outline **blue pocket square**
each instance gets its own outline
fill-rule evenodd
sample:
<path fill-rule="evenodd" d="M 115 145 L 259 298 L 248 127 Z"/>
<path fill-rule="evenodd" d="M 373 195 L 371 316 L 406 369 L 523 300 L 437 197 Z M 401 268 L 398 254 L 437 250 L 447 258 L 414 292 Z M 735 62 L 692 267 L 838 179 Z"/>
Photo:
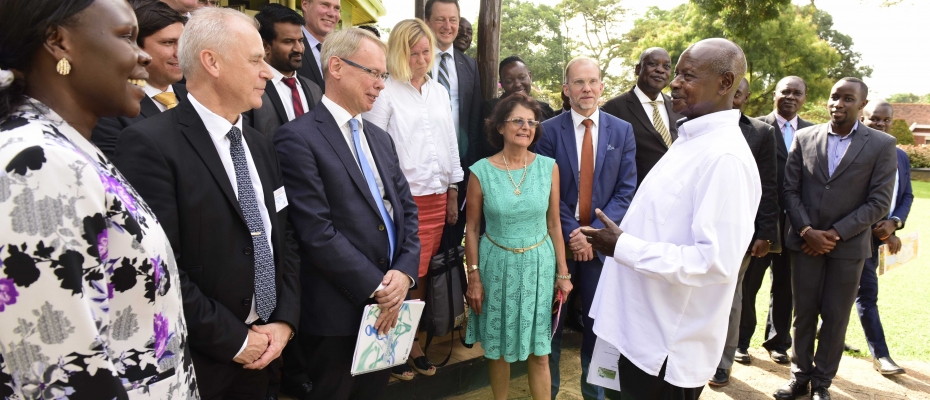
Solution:
<path fill-rule="evenodd" d="M 615 150 L 616 148 L 609 144 L 607 146 L 607 151 Z"/>

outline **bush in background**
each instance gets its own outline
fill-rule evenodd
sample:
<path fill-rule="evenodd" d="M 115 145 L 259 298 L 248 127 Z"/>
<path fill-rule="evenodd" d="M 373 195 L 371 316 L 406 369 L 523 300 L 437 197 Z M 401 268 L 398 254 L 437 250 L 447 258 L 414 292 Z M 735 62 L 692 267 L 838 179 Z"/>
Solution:
<path fill-rule="evenodd" d="M 930 147 L 922 145 L 900 145 L 899 147 L 905 151 L 908 154 L 911 168 L 930 168 Z"/>
<path fill-rule="evenodd" d="M 896 138 L 899 145 L 913 145 L 916 143 L 912 132 L 909 128 L 906 121 L 902 119 L 895 119 L 892 124 L 889 130 L 889 134 L 890 134 Z"/>

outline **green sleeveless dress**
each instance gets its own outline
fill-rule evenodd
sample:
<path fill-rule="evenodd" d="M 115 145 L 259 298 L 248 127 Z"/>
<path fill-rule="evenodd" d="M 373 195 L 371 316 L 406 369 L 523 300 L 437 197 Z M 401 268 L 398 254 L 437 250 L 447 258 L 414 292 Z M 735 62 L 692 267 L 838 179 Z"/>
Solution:
<path fill-rule="evenodd" d="M 491 240 L 505 247 L 516 248 L 530 247 L 546 239 L 542 245 L 519 254 L 505 250 L 491 242 L 485 235 L 481 237 L 479 247 L 480 278 L 484 289 L 484 297 L 481 316 L 470 309 L 466 334 L 466 343 L 482 342 L 486 358 L 511 362 L 526 360 L 530 354 L 541 356 L 551 352 L 551 310 L 554 292 L 556 261 L 551 239 L 547 237 L 547 214 L 552 183 L 553 159 L 537 155 L 535 160 L 527 166 L 527 176 L 517 196 L 506 171 L 493 166 L 487 159 L 480 160 L 470 168 L 480 182 L 483 194 L 483 212 L 486 222 L 486 231 Z M 510 171 L 517 184 L 523 174 L 522 169 Z"/>

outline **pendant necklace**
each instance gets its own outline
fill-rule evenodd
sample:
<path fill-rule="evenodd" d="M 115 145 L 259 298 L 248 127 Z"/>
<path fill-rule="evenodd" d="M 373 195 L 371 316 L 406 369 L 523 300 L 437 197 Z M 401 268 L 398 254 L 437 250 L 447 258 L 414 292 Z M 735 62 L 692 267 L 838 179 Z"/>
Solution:
<path fill-rule="evenodd" d="M 524 183 L 527 173 L 526 157 L 524 157 L 523 164 L 523 174 L 519 184 L 515 182 L 510 170 L 509 165 L 503 153 L 501 153 L 507 172 L 509 178 L 514 187 L 515 187 L 514 194 L 518 196 L 521 194 L 520 187 Z"/>

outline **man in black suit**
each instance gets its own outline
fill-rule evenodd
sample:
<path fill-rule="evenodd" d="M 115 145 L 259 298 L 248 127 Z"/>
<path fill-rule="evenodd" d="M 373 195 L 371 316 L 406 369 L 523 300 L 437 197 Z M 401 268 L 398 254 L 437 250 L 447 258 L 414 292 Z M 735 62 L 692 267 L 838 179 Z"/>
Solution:
<path fill-rule="evenodd" d="M 424 16 L 436 39 L 435 58 L 431 76 L 443 85 L 449 92 L 458 139 L 458 147 L 462 168 L 466 170 L 481 158 L 480 149 L 484 130 L 480 118 L 480 113 L 482 98 L 477 62 L 452 46 L 458 35 L 460 15 L 459 0 L 428 0 L 425 5 Z M 450 235 L 450 243 L 461 243 L 464 232 L 466 218 L 463 205 L 467 195 L 466 191 L 469 174 L 465 174 L 465 179 L 457 184 L 459 192 L 458 197 L 460 213 L 457 224 L 448 227 L 443 235 Z"/>
<path fill-rule="evenodd" d="M 269 373 L 261 370 L 278 357 L 297 326 L 300 307 L 298 261 L 287 242 L 286 199 L 278 159 L 270 140 L 243 123 L 240 113 L 260 106 L 261 95 L 272 72 L 263 61 L 262 43 L 254 19 L 228 8 L 208 8 L 198 11 L 188 23 L 179 43 L 180 63 L 187 79 L 188 99 L 173 109 L 123 130 L 117 143 L 115 164 L 152 209 L 169 238 L 181 272 L 185 316 L 189 330 L 188 339 L 202 399 L 265 398 Z M 225 35 L 212 35 L 218 23 Z"/>
<path fill-rule="evenodd" d="M 362 314 L 366 304 L 378 304 L 382 310 L 375 327 L 384 332 L 394 326 L 402 303 L 417 274 L 420 248 L 416 207 L 399 163 L 394 143 L 386 132 L 361 118 L 363 112 L 369 111 L 381 90 L 386 69 L 385 45 L 368 31 L 353 28 L 331 33 L 323 47 L 324 72 L 328 89 L 320 104 L 304 116 L 282 126 L 274 135 L 275 148 L 279 154 L 290 206 L 290 220 L 298 240 L 302 290 L 299 341 L 308 363 L 307 374 L 314 387 L 305 399 L 378 399 L 391 376 L 389 369 L 353 376 L 350 372 Z"/>
<path fill-rule="evenodd" d="M 651 169 L 665 153 L 678 136 L 676 121 L 683 117 L 673 111 L 670 97 L 660 92 L 669 84 L 671 69 L 671 60 L 667 51 L 661 48 L 649 48 L 641 53 L 639 61 L 635 66 L 634 73 L 638 77 L 636 85 L 629 91 L 606 102 L 602 110 L 632 124 L 636 142 L 637 189 Z"/>
<path fill-rule="evenodd" d="M 792 354 L 791 380 L 773 394 L 776 399 L 792 399 L 807 392 L 810 384 L 813 400 L 828 400 L 830 386 L 840 364 L 851 309 L 856 297 L 864 261 L 872 255 L 871 226 L 886 216 L 890 210 L 896 166 L 895 137 L 866 127 L 857 120 L 867 101 L 868 87 L 858 78 L 842 78 L 833 86 L 827 106 L 831 116 L 831 122 L 800 130 L 796 135 L 786 163 L 784 200 L 789 223 L 786 227 L 785 245 L 796 252 L 792 256 L 792 281 L 795 312 Z M 818 321 L 822 317 L 823 322 L 816 351 L 814 347 Z"/>
<path fill-rule="evenodd" d="M 140 102 L 141 108 L 139 115 L 135 117 L 113 117 L 99 118 L 97 124 L 92 132 L 91 141 L 108 157 L 112 159 L 119 134 L 126 127 L 174 107 L 187 95 L 184 84 L 178 83 L 183 77 L 178 61 L 177 47 L 179 38 L 183 30 L 186 18 L 173 9 L 167 4 L 157 0 L 132 0 L 132 5 L 139 24 L 139 32 L 136 41 L 139 47 L 151 56 L 152 60 L 146 67 L 149 77 L 146 84 L 143 88 L 146 94 Z"/>
<path fill-rule="evenodd" d="M 738 86 L 733 102 L 733 108 L 741 111 L 739 125 L 755 160 L 760 178 L 762 195 L 754 222 L 755 229 L 752 242 L 740 265 L 736 287 L 729 316 L 727 336 L 721 359 L 714 376 L 707 383 L 712 386 L 726 386 L 729 382 L 730 373 L 738 343 L 739 328 L 741 316 L 744 277 L 752 257 L 761 258 L 768 254 L 773 243 L 777 241 L 778 231 L 777 223 L 780 212 L 778 201 L 776 164 L 776 133 L 771 126 L 742 114 L 742 107 L 750 95 L 748 82 L 744 77 Z"/>
<path fill-rule="evenodd" d="M 786 364 L 790 361 L 786 353 L 792 342 L 790 330 L 793 310 L 792 297 L 790 255 L 791 249 L 781 245 L 783 252 L 752 259 L 744 280 L 744 291 L 739 341 L 735 361 L 746 364 L 750 362 L 748 347 L 756 326 L 755 300 L 762 283 L 766 269 L 771 265 L 771 296 L 763 346 L 769 353 L 770 358 L 777 363 Z M 776 128 L 777 162 L 777 175 L 779 202 L 784 210 L 784 172 L 788 154 L 795 132 L 813 124 L 800 118 L 798 114 L 806 100 L 807 87 L 803 79 L 796 76 L 790 76 L 782 79 L 777 83 L 774 95 L 775 111 L 758 119 Z M 780 213 L 779 226 L 783 229 L 786 225 L 786 213 Z M 778 234 L 779 239 L 783 238 L 783 233 Z"/>
<path fill-rule="evenodd" d="M 311 110 L 321 100 L 322 92 L 320 86 L 295 73 L 301 67 L 305 52 L 302 30 L 304 19 L 296 11 L 279 4 L 268 4 L 255 17 L 259 24 L 259 32 L 262 38 L 265 52 L 264 60 L 272 68 L 273 78 L 267 82 L 261 107 L 247 112 L 243 115 L 246 123 L 270 139 L 277 128 Z"/>
<path fill-rule="evenodd" d="M 321 55 L 321 49 L 327 35 L 335 29 L 341 18 L 340 12 L 341 8 L 340 0 L 302 0 L 301 5 L 305 21 L 305 25 L 303 29 L 303 41 L 305 52 L 301 66 L 296 73 L 309 79 L 316 84 L 325 92 L 324 76 L 322 72 Z"/>
<path fill-rule="evenodd" d="M 464 53 L 472 46 L 473 32 L 473 28 L 471 23 L 466 18 L 460 18 L 458 33 L 452 47 L 461 52 Z"/>

